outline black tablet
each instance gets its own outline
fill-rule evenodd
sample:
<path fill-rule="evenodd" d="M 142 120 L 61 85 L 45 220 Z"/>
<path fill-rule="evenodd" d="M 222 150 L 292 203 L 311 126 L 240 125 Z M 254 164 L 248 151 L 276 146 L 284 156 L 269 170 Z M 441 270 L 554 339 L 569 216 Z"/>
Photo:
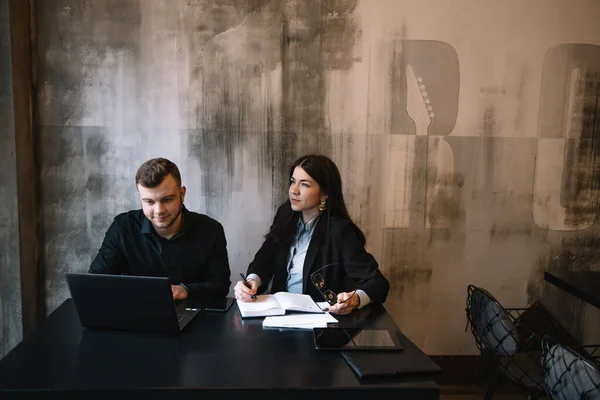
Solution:
<path fill-rule="evenodd" d="M 203 301 L 200 307 L 206 311 L 212 311 L 225 312 L 229 310 L 233 303 L 234 303 L 235 299 L 227 297 L 226 298 L 208 299 Z"/>
<path fill-rule="evenodd" d="M 377 350 L 398 351 L 404 349 L 397 335 L 385 329 L 340 328 L 314 328 L 313 332 L 315 348 L 321 350 L 341 350 L 345 351 L 358 350 Z"/>

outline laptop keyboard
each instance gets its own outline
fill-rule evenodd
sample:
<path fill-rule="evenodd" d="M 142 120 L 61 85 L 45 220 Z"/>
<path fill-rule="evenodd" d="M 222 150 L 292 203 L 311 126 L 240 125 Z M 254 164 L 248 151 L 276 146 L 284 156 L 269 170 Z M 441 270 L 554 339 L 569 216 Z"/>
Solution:
<path fill-rule="evenodd" d="M 185 321 L 183 320 L 187 317 L 184 315 L 178 315 L 178 322 L 180 322 Z"/>

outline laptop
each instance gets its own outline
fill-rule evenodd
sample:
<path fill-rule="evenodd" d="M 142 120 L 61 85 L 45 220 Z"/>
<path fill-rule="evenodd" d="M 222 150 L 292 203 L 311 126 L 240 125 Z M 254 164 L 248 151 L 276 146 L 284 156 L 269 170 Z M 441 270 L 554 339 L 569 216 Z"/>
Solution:
<path fill-rule="evenodd" d="M 155 277 L 82 273 L 67 273 L 66 276 L 69 289 L 82 325 L 88 328 L 171 333 L 178 333 L 188 325 L 201 309 L 199 308 L 186 307 L 184 301 L 177 305 L 173 299 L 170 282 L 167 277 Z"/>

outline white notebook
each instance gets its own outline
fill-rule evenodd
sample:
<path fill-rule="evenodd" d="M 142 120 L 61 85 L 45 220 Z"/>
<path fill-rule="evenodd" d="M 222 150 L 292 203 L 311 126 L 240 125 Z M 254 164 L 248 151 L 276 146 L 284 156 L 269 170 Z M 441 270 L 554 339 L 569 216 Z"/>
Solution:
<path fill-rule="evenodd" d="M 253 317 L 258 317 L 278 315 L 285 315 L 286 311 L 291 311 L 311 313 L 322 313 L 324 312 L 314 301 L 309 295 L 284 292 L 279 292 L 273 295 L 258 295 L 256 301 L 250 302 L 237 301 L 237 305 L 242 318 Z"/>

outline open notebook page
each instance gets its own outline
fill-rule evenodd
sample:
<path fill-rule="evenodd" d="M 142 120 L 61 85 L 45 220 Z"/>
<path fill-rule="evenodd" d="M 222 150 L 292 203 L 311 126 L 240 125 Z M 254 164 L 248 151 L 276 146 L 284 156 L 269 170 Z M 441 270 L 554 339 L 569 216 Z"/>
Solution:
<path fill-rule="evenodd" d="M 277 299 L 272 295 L 258 295 L 256 301 L 250 302 L 242 302 L 243 309 L 249 311 L 260 311 L 272 309 L 282 309 L 282 307 L 279 303 Z M 237 304 L 241 303 L 239 300 Z"/>
<path fill-rule="evenodd" d="M 274 296 L 280 304 L 282 308 L 292 311 L 296 311 L 316 313 L 322 313 L 323 311 L 312 299 L 309 295 L 284 292 L 277 292 Z"/>

